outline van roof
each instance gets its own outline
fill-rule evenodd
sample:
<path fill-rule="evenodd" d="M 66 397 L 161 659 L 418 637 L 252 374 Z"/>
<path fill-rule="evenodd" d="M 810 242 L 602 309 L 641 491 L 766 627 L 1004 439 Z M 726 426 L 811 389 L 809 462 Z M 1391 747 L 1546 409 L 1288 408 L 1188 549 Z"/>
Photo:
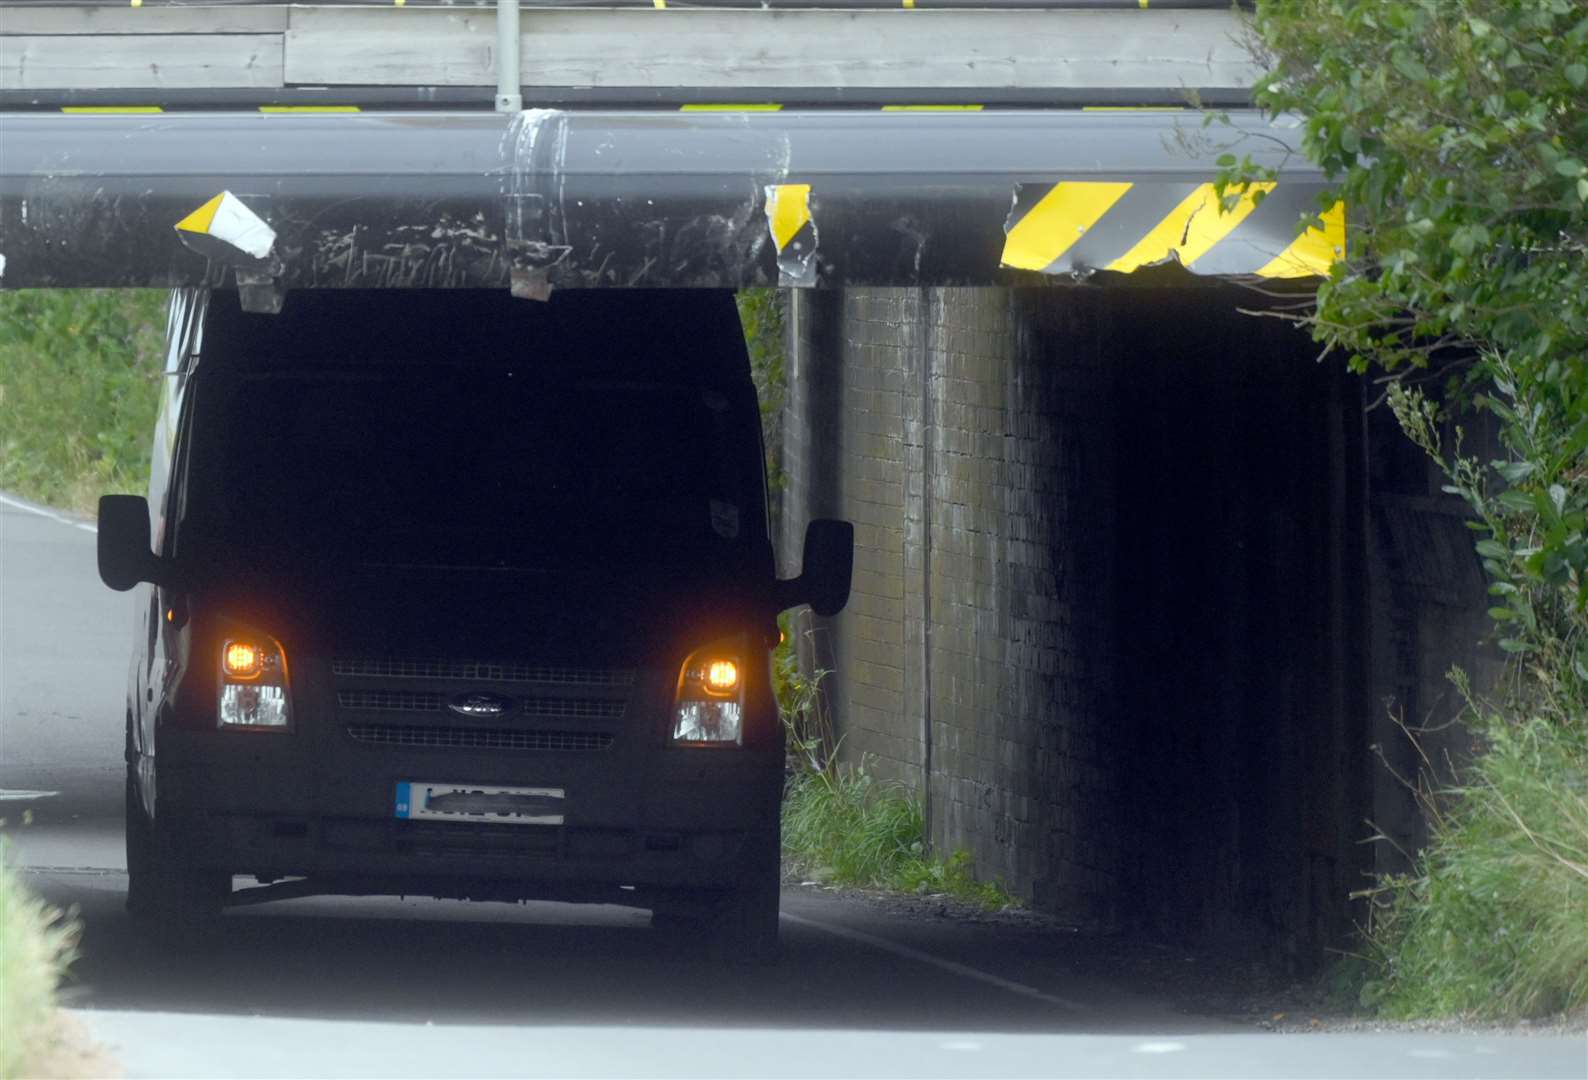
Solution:
<path fill-rule="evenodd" d="M 515 299 L 505 290 L 397 290 L 322 289 L 289 291 L 278 315 L 243 312 L 234 289 L 213 291 L 204 321 L 203 362 L 259 369 L 335 364 L 441 365 L 448 367 L 506 367 L 569 375 L 590 374 L 704 384 L 738 383 L 749 379 L 748 358 L 733 293 L 729 290 L 643 289 L 558 291 L 546 302 Z"/>

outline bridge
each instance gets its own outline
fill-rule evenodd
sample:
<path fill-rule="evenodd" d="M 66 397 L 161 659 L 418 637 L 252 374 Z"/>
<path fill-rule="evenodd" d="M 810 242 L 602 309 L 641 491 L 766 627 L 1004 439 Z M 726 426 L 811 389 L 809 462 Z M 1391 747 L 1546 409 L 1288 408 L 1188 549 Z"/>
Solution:
<path fill-rule="evenodd" d="M 250 307 L 271 311 L 292 288 L 503 287 L 531 300 L 561 288 L 778 286 L 789 289 L 789 398 L 771 438 L 785 474 L 779 517 L 787 551 L 812 516 L 857 522 L 856 593 L 842 616 L 801 628 L 808 662 L 835 670 L 826 690 L 847 752 L 923 794 L 935 844 L 972 851 L 976 866 L 1040 907 L 1089 926 L 1141 925 L 1215 940 L 1244 939 L 1304 968 L 1351 928 L 1350 891 L 1394 857 L 1360 845 L 1367 818 L 1411 845 L 1421 828 L 1410 797 L 1376 770 L 1373 744 L 1398 754 L 1385 699 L 1419 718 L 1454 714 L 1441 674 L 1456 660 L 1482 675 L 1483 580 L 1456 509 L 1351 382 L 1287 324 L 1242 312 L 1291 302 L 1347 250 L 1346 210 L 1317 203 L 1323 180 L 1300 152 L 1297 129 L 1251 110 L 1248 89 L 1260 69 L 1226 0 L 651 0 L 617 3 L 130 3 L 0 4 L 0 287 L 238 285 Z M 1250 154 L 1277 176 L 1219 206 L 1212 182 L 1223 153 Z"/>
<path fill-rule="evenodd" d="M 1073 278 L 1173 261 L 1200 274 L 1298 278 L 1323 272 L 1345 240 L 1341 214 L 1298 239 L 1296 223 L 1314 207 L 1319 178 L 1299 155 L 1292 132 L 1242 109 L 1227 128 L 1205 131 L 1191 105 L 1239 102 L 1255 68 L 1238 44 L 1236 16 L 1212 3 L 1031 3 L 772 5 L 559 6 L 375 4 L 193 6 L 152 1 L 135 5 L 10 5 L 0 35 L 0 97 L 7 150 L 0 174 L 6 285 L 80 286 L 193 283 L 241 273 L 252 289 L 346 286 L 509 286 L 529 296 L 553 287 L 1012 283 L 1031 273 Z M 1235 148 L 1281 171 L 1278 182 L 1247 193 L 1221 215 L 1211 185 L 1217 157 Z M 217 241 L 207 204 L 228 192 L 221 232 L 238 212 L 261 223 L 257 252 Z"/>

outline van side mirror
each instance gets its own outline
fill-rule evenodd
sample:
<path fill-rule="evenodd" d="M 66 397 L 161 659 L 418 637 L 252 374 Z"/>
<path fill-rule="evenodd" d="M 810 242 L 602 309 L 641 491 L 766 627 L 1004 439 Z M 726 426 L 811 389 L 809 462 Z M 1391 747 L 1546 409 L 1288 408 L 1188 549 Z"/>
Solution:
<path fill-rule="evenodd" d="M 808 602 L 819 616 L 832 616 L 842 610 L 849 598 L 853 563 L 854 529 L 850 522 L 818 518 L 809 522 L 804 542 L 801 571 L 797 578 L 779 581 L 775 590 L 779 611 Z"/>
<path fill-rule="evenodd" d="M 127 591 L 141 582 L 158 582 L 163 575 L 162 561 L 152 552 L 148 503 L 144 497 L 133 495 L 105 495 L 99 499 L 97 550 L 99 575 L 105 584 L 116 591 Z"/>

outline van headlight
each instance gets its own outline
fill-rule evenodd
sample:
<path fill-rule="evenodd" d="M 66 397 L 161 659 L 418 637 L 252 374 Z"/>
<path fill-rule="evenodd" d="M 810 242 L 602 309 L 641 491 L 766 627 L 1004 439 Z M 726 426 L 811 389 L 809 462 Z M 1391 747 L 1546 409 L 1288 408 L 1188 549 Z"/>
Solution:
<path fill-rule="evenodd" d="M 717 641 L 692 653 L 681 667 L 672 715 L 671 742 L 680 745 L 715 746 L 740 746 L 743 742 L 745 643 L 743 636 Z"/>
<path fill-rule="evenodd" d="M 219 660 L 220 688 L 217 725 L 222 729 L 245 730 L 289 730 L 291 719 L 286 658 L 280 643 L 265 635 L 228 637 L 222 644 Z"/>

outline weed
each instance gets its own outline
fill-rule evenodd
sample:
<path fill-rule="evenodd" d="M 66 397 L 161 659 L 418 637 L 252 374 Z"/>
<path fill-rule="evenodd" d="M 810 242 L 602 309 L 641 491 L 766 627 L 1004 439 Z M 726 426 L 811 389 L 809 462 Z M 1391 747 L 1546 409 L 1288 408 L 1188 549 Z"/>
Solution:
<path fill-rule="evenodd" d="M 1536 718 L 1520 723 L 1474 709 L 1471 722 L 1488 744 L 1453 784 L 1423 794 L 1434 837 L 1411 874 L 1388 879 L 1368 895 L 1375 901 L 1371 938 L 1377 970 L 1362 985 L 1361 1002 L 1393 1016 L 1468 1015 L 1489 1018 L 1541 1016 L 1588 1006 L 1588 736 L 1581 725 L 1565 726 Z"/>
<path fill-rule="evenodd" d="M 958 851 L 946 859 L 934 859 L 927 849 L 921 801 L 900 784 L 878 780 L 863 763 L 853 768 L 836 764 L 822 771 L 808 770 L 795 773 L 786 792 L 783 816 L 784 855 L 789 868 L 803 876 L 840 885 L 947 894 L 994 910 L 1015 902 L 999 884 L 978 882 L 972 872 L 968 852 Z"/>
<path fill-rule="evenodd" d="M 811 618 L 809 608 L 802 608 L 796 613 L 785 612 L 779 616 L 780 642 L 773 655 L 774 692 L 793 768 L 802 771 L 825 771 L 836 754 L 837 743 L 825 697 L 821 685 L 832 672 L 828 669 L 816 667 L 808 673 L 803 670 L 795 644 L 798 638 L 809 639 L 812 633 L 810 629 L 797 629 L 795 625 Z"/>
<path fill-rule="evenodd" d="M 837 761 L 839 746 L 821 687 L 831 672 L 820 667 L 806 673 L 801 666 L 797 641 L 810 640 L 813 630 L 796 628 L 798 616 L 784 615 L 778 621 L 783 636 L 773 658 L 774 687 L 789 749 L 790 778 L 783 806 L 783 845 L 786 864 L 801 875 L 841 885 L 945 894 L 995 910 L 1015 902 L 1000 884 L 979 882 L 974 875 L 969 854 L 959 850 L 945 859 L 934 858 L 928 849 L 922 802 L 902 784 L 877 780 L 863 759 L 857 768 Z"/>
<path fill-rule="evenodd" d="M 4 845 L 0 842 L 0 1036 L 0 1080 L 31 1074 L 30 1061 L 47 1049 L 58 978 L 73 958 L 77 931 L 74 923 L 27 891 L 6 860 Z"/>

